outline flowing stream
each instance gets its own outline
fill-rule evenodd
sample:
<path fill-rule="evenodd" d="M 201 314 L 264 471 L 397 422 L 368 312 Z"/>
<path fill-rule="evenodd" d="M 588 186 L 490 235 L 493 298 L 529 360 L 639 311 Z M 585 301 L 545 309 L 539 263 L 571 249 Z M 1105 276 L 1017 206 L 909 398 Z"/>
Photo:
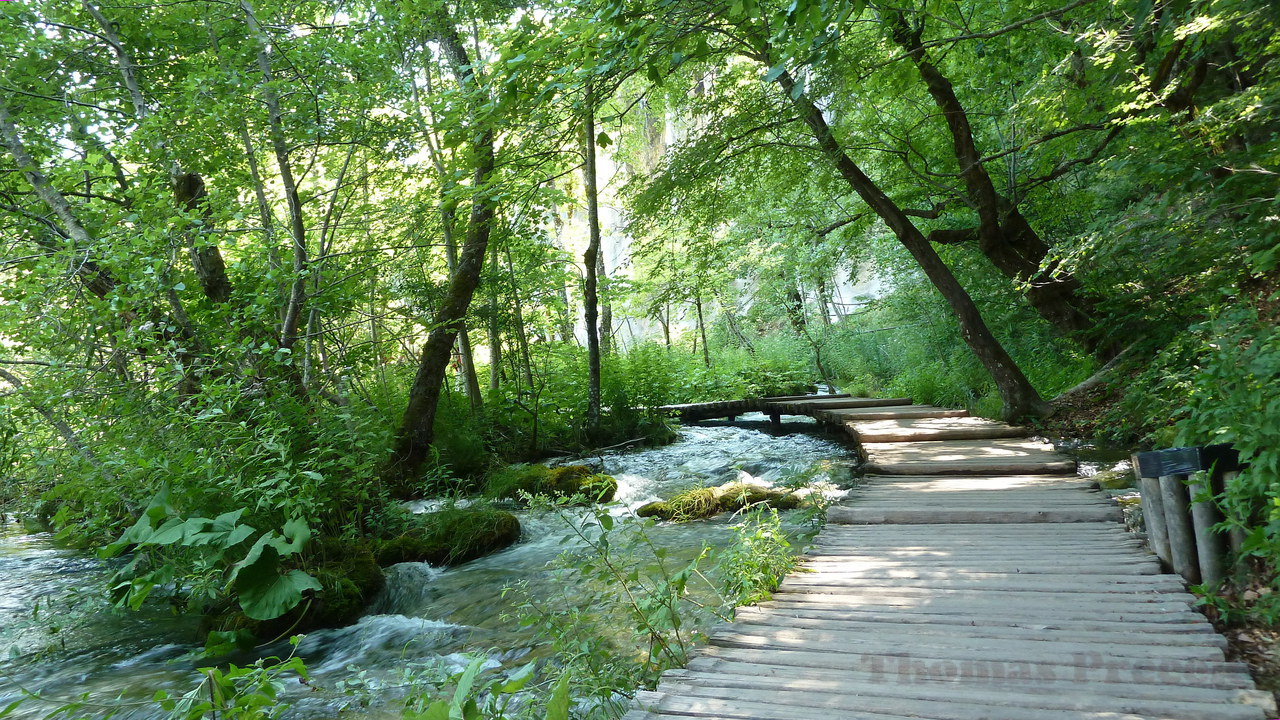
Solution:
<path fill-rule="evenodd" d="M 148 718 L 164 714 L 149 699 L 160 689 L 178 696 L 200 683 L 196 668 L 209 663 L 191 657 L 197 649 L 197 623 L 154 606 L 137 613 L 106 610 L 100 600 L 108 569 L 90 554 L 58 548 L 48 534 L 24 534 L 16 524 L 0 527 L 0 654 L 0 710 L 29 691 L 42 697 L 22 702 L 13 717 L 37 718 L 87 693 L 90 703 L 80 713 L 99 716 L 114 707 L 119 717 Z M 387 568 L 387 590 L 353 626 L 311 632 L 297 649 L 311 672 L 311 685 L 291 684 L 286 693 L 290 718 L 332 717 L 352 700 L 335 688 L 358 677 L 374 687 L 391 684 L 406 664 L 435 659 L 460 670 L 468 661 L 466 654 L 483 653 L 495 664 L 515 662 L 534 652 L 532 636 L 511 618 L 511 601 L 502 597 L 502 588 L 522 582 L 531 597 L 570 602 L 583 592 L 547 566 L 575 541 L 571 527 L 554 515 L 521 512 L 522 542 L 498 553 L 447 571 L 420 563 L 407 563 Z M 604 470 L 619 480 L 614 516 L 630 519 L 633 508 L 692 486 L 715 485 L 749 477 L 772 484 L 802 478 L 836 496 L 853 481 L 850 446 L 806 418 L 787 418 L 786 433 L 772 434 L 763 415 L 747 415 L 734 425 L 715 423 L 683 428 L 679 441 L 660 448 L 602 455 Z M 705 544 L 722 545 L 731 538 L 730 518 L 723 516 L 706 521 L 658 526 L 651 538 L 678 558 L 693 558 Z M 260 650 L 265 655 L 288 653 L 284 643 Z M 382 715 L 376 707 L 360 711 L 369 715 Z"/>

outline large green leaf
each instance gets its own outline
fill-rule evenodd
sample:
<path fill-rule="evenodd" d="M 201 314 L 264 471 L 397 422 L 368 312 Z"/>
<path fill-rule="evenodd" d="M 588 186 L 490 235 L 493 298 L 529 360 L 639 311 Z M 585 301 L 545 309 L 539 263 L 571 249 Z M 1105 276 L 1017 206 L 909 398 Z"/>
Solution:
<path fill-rule="evenodd" d="M 269 620 L 280 616 L 300 603 L 304 590 L 321 590 L 321 584 L 312 576 L 300 570 L 292 570 L 282 574 L 278 557 L 271 548 L 260 554 L 257 561 L 241 570 L 235 587 L 241 607 L 247 616 L 256 620 Z"/>

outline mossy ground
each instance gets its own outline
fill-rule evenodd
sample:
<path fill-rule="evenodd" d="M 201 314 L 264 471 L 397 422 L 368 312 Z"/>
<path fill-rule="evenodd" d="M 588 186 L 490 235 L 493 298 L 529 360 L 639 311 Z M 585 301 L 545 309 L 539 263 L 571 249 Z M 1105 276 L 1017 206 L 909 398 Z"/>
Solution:
<path fill-rule="evenodd" d="M 402 562 L 425 562 L 439 566 L 450 566 L 473 560 L 511 545 L 519 539 L 521 530 L 518 519 L 512 513 L 485 507 L 475 508 L 450 508 L 416 517 L 411 527 L 398 536 L 379 543 L 376 554 L 379 566 L 386 566 Z"/>
<path fill-rule="evenodd" d="M 714 487 L 698 487 L 685 490 L 675 495 L 668 500 L 649 503 L 636 509 L 635 514 L 640 517 L 652 517 L 679 522 L 708 518 L 724 512 L 734 512 L 749 506 L 762 504 L 777 509 L 794 509 L 804 506 L 807 501 L 800 493 L 784 489 L 766 487 L 749 483 L 736 482 Z"/>
<path fill-rule="evenodd" d="M 588 502 L 607 502 L 613 499 L 617 489 L 617 482 L 612 476 L 598 473 L 586 465 L 568 465 L 553 468 L 535 464 L 515 464 L 490 473 L 485 481 L 484 494 L 489 498 L 519 500 L 524 495 L 542 495 L 553 498 L 565 498 L 580 495 Z"/>

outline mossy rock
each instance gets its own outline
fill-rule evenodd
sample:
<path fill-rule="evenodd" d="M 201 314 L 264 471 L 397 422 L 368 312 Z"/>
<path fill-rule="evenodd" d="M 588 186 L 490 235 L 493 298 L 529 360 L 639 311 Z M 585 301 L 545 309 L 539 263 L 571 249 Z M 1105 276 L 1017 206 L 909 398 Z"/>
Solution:
<path fill-rule="evenodd" d="M 770 507 L 781 510 L 788 510 L 800 508 L 805 502 L 802 497 L 792 493 L 786 492 L 782 492 L 770 497 L 768 503 Z"/>
<path fill-rule="evenodd" d="M 582 479 L 579 486 L 579 491 L 586 497 L 600 503 L 609 502 L 615 497 L 618 487 L 617 479 L 607 474 L 597 473 Z"/>
<path fill-rule="evenodd" d="M 677 494 L 667 501 L 669 507 L 671 511 L 671 519 L 679 521 L 686 521 L 711 517 L 721 512 L 719 496 L 714 488 L 701 487 L 689 489 Z"/>
<path fill-rule="evenodd" d="M 534 464 L 520 464 L 510 466 L 494 472 L 486 479 L 485 495 L 498 499 L 519 499 L 522 492 L 531 495 L 543 495 L 554 498 L 565 498 L 580 494 L 592 502 L 607 502 L 613 499 L 617 489 L 617 480 L 608 475 L 596 473 L 587 465 L 570 465 L 551 468 Z"/>
<path fill-rule="evenodd" d="M 438 566 L 452 566 L 476 559 L 510 546 L 520 539 L 521 528 L 516 516 L 508 512 L 486 508 L 452 508 L 420 516 L 415 526 L 399 536 L 382 542 L 377 550 L 377 561 L 382 567 L 403 562 L 424 562 Z"/>
<path fill-rule="evenodd" d="M 1130 471 L 1104 471 L 1098 473 L 1091 479 L 1104 489 L 1114 490 L 1127 489 L 1135 487 L 1135 481 L 1134 474 Z"/>
<path fill-rule="evenodd" d="M 716 491 L 721 511 L 727 512 L 739 510 L 747 506 L 769 501 L 776 492 L 755 484 L 738 482 L 734 482 L 716 487 Z"/>
<path fill-rule="evenodd" d="M 653 517 L 665 520 L 671 519 L 673 515 L 672 509 L 668 503 L 664 501 L 657 501 L 648 503 L 637 508 L 634 512 L 638 517 L 644 518 Z"/>

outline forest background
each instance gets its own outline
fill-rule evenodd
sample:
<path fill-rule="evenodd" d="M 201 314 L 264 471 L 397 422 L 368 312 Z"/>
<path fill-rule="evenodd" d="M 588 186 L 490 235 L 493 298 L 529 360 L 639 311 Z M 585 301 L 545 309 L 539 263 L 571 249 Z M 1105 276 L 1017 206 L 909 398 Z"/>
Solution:
<path fill-rule="evenodd" d="M 195 567 L 150 560 L 121 591 L 133 603 L 177 577 L 209 597 L 252 590 L 259 615 L 284 612 L 315 580 L 289 568 L 310 537 L 361 539 L 400 531 L 397 499 L 473 491 L 503 464 L 672 436 L 660 404 L 784 393 L 820 382 L 853 394 L 890 394 L 1012 418 L 1042 418 L 1064 432 L 1139 447 L 1233 442 L 1250 466 L 1218 498 L 1231 523 L 1251 531 L 1245 553 L 1269 573 L 1280 559 L 1280 345 L 1277 310 L 1280 53 L 1276 8 L 1266 0 L 932 2 L 607 0 L 537 3 L 350 0 L 117 4 L 52 0 L 0 5 L 4 77 L 0 92 L 0 223 L 5 251 L 0 270 L 0 496 L 80 544 L 115 547 L 124 529 L 194 528 L 223 533 Z M 875 279 L 880 290 L 858 299 L 838 296 L 850 279 Z M 602 233 L 625 236 L 627 257 L 601 257 Z M 621 226 L 600 228 L 600 198 L 621 209 Z M 1260 597 L 1256 612 L 1275 619 L 1278 595 Z M 1104 368 L 1102 380 L 1048 402 Z M 616 170 L 600 188 L 599 162 Z"/>

